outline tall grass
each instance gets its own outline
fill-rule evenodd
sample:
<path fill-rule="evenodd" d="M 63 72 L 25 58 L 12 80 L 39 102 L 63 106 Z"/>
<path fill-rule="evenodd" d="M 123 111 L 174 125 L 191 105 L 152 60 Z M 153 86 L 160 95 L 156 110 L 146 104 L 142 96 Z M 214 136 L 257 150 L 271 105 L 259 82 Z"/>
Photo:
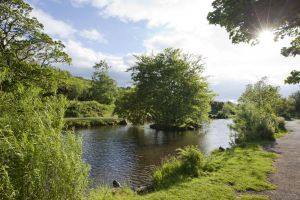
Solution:
<path fill-rule="evenodd" d="M 178 149 L 177 155 L 176 157 L 172 157 L 166 161 L 154 172 L 153 179 L 155 189 L 159 189 L 166 188 L 173 185 L 177 182 L 190 178 L 194 177 L 198 177 L 206 171 L 209 171 L 210 168 L 208 167 L 209 163 L 207 158 L 199 151 L 197 147 L 193 146 L 187 146 L 182 149 Z"/>
<path fill-rule="evenodd" d="M 62 135 L 63 117 L 66 105 L 66 100 L 62 97 L 47 97 L 43 98 L 38 96 L 38 91 L 20 89 L 18 92 L 4 94 L 0 98 L 0 109 L 1 113 L 0 130 L 0 199 L 9 200 L 14 199 L 21 200 L 76 199 L 82 199 L 87 187 L 87 183 L 88 169 L 87 165 L 82 163 L 82 158 L 81 141 L 72 134 L 67 132 Z"/>

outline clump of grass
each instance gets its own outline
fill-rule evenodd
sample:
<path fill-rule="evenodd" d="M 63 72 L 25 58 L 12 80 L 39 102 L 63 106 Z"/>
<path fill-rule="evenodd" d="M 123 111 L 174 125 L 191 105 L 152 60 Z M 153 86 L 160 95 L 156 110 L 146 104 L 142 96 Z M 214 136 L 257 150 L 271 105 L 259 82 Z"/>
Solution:
<path fill-rule="evenodd" d="M 157 189 L 166 188 L 173 185 L 177 182 L 190 178 L 195 177 L 199 177 L 202 173 L 203 175 L 208 168 L 207 165 L 207 161 L 205 156 L 194 146 L 188 146 L 184 148 L 177 150 L 178 152 L 176 157 L 172 157 L 168 160 L 160 167 L 156 169 L 153 176 L 154 186 Z"/>

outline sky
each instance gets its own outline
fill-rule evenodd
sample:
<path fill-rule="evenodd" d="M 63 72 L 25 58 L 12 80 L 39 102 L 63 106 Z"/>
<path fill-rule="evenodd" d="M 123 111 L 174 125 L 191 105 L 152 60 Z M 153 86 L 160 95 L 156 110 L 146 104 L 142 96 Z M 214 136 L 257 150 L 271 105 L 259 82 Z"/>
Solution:
<path fill-rule="evenodd" d="M 75 75 L 90 78 L 93 71 L 94 62 L 104 59 L 111 65 L 110 75 L 118 82 L 119 86 L 131 86 L 130 72 L 126 70 L 135 63 L 135 55 L 155 53 L 169 47 L 180 48 L 184 52 L 203 56 L 205 67 L 204 75 L 208 79 L 211 89 L 218 95 L 215 99 L 223 101 L 236 101 L 242 93 L 246 85 L 253 83 L 266 75 L 270 84 L 281 87 L 280 91 L 285 97 L 300 89 L 298 85 L 285 85 L 284 80 L 292 70 L 299 69 L 300 57 L 283 57 L 280 53 L 280 49 L 284 46 L 288 46 L 289 38 L 274 43 L 269 32 L 263 31 L 260 38 L 260 44 L 254 46 L 247 44 L 232 44 L 226 31 L 221 27 L 208 24 L 207 17 L 208 12 L 212 10 L 211 4 L 213 0 L 87 0 L 25 0 L 34 8 L 32 15 L 44 24 L 44 30 L 55 39 L 60 40 L 65 44 L 67 52 L 73 60 L 71 66 L 61 65 L 57 66 L 68 71 Z"/>

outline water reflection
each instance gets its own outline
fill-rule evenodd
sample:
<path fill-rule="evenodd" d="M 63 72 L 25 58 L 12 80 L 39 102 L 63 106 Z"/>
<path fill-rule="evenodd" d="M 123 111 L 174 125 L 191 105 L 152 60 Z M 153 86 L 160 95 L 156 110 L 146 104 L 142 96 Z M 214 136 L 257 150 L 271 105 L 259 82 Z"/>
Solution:
<path fill-rule="evenodd" d="M 150 181 L 150 177 L 154 168 L 159 164 L 163 158 L 174 153 L 176 149 L 188 145 L 198 145 L 201 151 L 207 154 L 212 150 L 220 146 L 227 147 L 229 146 L 230 137 L 228 125 L 232 121 L 228 120 L 213 120 L 210 124 L 203 129 L 198 131 L 172 132 L 156 131 L 146 126 L 142 127 L 126 126 L 107 127 L 84 129 L 76 131 L 83 136 L 83 159 L 91 165 L 90 177 L 93 182 L 92 186 L 96 186 L 102 184 L 111 184 L 114 179 L 131 186 L 137 186 L 146 184 Z"/>

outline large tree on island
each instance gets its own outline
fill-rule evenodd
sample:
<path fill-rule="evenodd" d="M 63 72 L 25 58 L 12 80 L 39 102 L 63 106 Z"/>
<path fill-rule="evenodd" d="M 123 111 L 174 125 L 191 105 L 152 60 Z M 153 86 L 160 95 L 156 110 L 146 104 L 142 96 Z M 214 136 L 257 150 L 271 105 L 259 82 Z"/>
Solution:
<path fill-rule="evenodd" d="M 43 32 L 43 26 L 36 18 L 31 16 L 32 7 L 22 0 L 0 0 L 0 64 L 4 64 L 10 66 L 21 61 L 39 63 L 42 67 L 54 63 L 64 62 L 69 63 L 71 62 L 70 57 L 63 51 L 64 45 L 59 41 L 55 41 L 48 35 Z"/>
<path fill-rule="evenodd" d="M 274 32 L 274 36 L 276 40 L 280 38 L 291 37 L 292 39 L 290 46 L 282 48 L 281 53 L 285 56 L 293 56 L 300 55 L 300 0 L 224 0 L 215 0 L 212 4 L 214 10 L 208 14 L 208 19 L 211 24 L 220 25 L 221 27 L 225 27 L 233 43 L 245 42 L 255 44 L 259 41 L 257 39 L 261 31 L 267 30 L 271 30 Z M 300 82 L 300 72 L 294 70 L 285 82 L 294 84 Z"/>
<path fill-rule="evenodd" d="M 135 123 L 140 124 L 150 121 L 156 125 L 153 128 L 159 129 L 178 128 L 195 128 L 200 126 L 202 122 L 208 120 L 208 113 L 210 110 L 210 105 L 212 94 L 208 87 L 208 83 L 202 73 L 203 69 L 203 65 L 201 57 L 184 54 L 178 49 L 173 49 L 169 48 L 155 55 L 146 55 L 136 56 L 137 61 L 134 66 L 129 69 L 132 73 L 132 78 L 134 87 L 133 90 L 127 93 L 117 101 L 116 114 L 126 118 Z M 127 108 L 135 108 L 131 110 Z"/>

